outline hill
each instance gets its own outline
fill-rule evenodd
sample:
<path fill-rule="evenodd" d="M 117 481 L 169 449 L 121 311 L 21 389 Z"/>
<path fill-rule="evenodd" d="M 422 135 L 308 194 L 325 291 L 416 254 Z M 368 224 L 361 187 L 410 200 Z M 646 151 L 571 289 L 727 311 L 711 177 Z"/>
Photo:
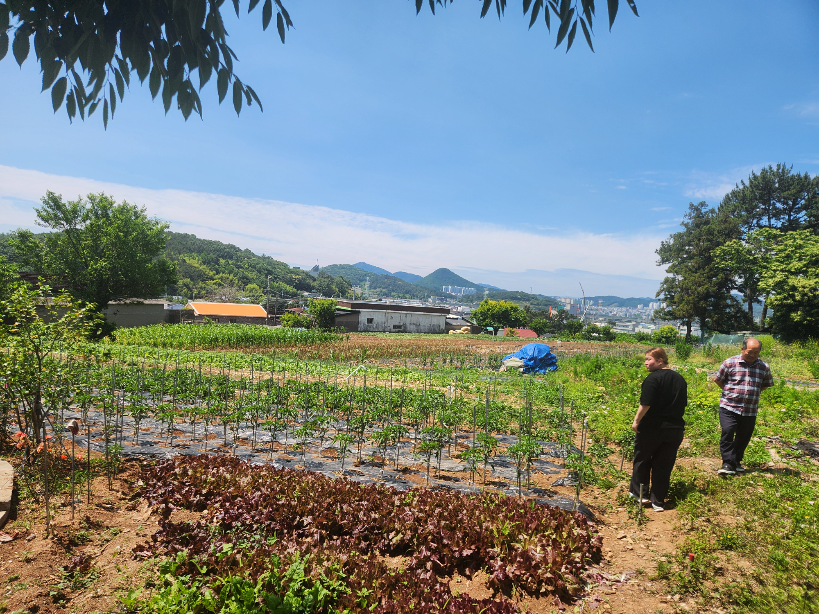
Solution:
<path fill-rule="evenodd" d="M 419 275 L 401 271 L 396 272 L 392 274 L 409 283 L 415 284 L 423 278 L 423 277 Z"/>
<path fill-rule="evenodd" d="M 370 293 L 373 296 L 383 295 L 395 298 L 425 299 L 433 295 L 429 289 L 409 283 L 398 277 L 389 274 L 385 275 L 369 272 L 355 265 L 343 264 L 334 264 L 320 269 L 332 276 L 342 276 L 351 283 L 363 288 L 368 276 Z"/>
<path fill-rule="evenodd" d="M 416 284 L 429 289 L 436 293 L 441 294 L 443 286 L 454 286 L 478 288 L 479 284 L 469 281 L 446 268 L 439 268 L 439 269 L 417 281 Z"/>
<path fill-rule="evenodd" d="M 365 271 L 382 275 L 392 275 L 392 273 L 382 268 L 363 262 L 359 262 L 352 265 L 361 269 Z"/>
<path fill-rule="evenodd" d="M 269 256 L 256 254 L 250 250 L 213 240 L 201 239 L 192 234 L 178 233 L 168 231 L 165 256 L 176 263 L 179 279 L 178 285 L 168 288 L 170 294 L 176 294 L 190 298 L 195 294 L 201 298 L 228 287 L 235 294 L 245 295 L 244 291 L 251 283 L 262 290 L 266 288 L 269 275 L 272 288 L 277 294 L 292 295 L 299 291 L 313 291 L 313 277 L 306 271 L 294 268 Z M 252 287 L 252 298 L 259 298 L 259 291 Z"/>
<path fill-rule="evenodd" d="M 548 311 L 549 307 L 557 308 L 562 305 L 553 298 L 538 294 L 533 294 L 517 291 L 491 291 L 486 294 L 486 299 L 497 301 L 503 300 L 515 303 L 523 307 L 528 306 L 534 311 Z M 464 300 L 477 304 L 481 302 L 484 298 L 484 292 L 478 292 L 477 294 L 465 297 Z"/>

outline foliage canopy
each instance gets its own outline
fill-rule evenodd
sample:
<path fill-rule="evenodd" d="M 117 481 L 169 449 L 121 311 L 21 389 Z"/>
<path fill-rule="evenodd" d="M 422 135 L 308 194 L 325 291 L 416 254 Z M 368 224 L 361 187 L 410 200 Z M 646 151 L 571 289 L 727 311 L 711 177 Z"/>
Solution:
<path fill-rule="evenodd" d="M 57 0 L 49 3 L 36 0 L 6 0 L 0 3 L 0 61 L 6 56 L 11 43 L 13 58 L 21 66 L 29 56 L 32 44 L 42 72 L 42 91 L 50 90 L 54 112 L 64 105 L 70 121 L 78 115 L 83 120 L 102 106 L 102 120 L 106 128 L 135 73 L 141 84 L 147 79 L 152 99 L 160 95 L 166 114 L 174 105 L 187 120 L 193 112 L 202 117 L 202 104 L 199 92 L 214 76 L 220 104 L 229 94 L 238 115 L 244 106 L 263 105 L 256 92 L 234 72 L 234 62 L 239 58 L 227 42 L 228 36 L 223 17 L 224 0 L 143 0 L 136 2 L 121 0 Z M 522 0 L 524 16 L 530 15 L 530 29 L 541 15 L 550 31 L 552 18 L 557 28 L 557 48 L 566 40 L 566 50 L 570 49 L 578 32 L 578 22 L 590 48 L 596 9 L 594 0 Z M 282 43 L 293 22 L 282 0 L 233 0 L 232 7 L 238 17 L 246 5 L 248 14 L 261 4 L 262 27 L 266 31 L 275 16 L 277 32 Z M 486 16 L 494 3 L 499 18 L 504 14 L 507 0 L 482 0 L 481 17 Z M 436 6 L 446 6 L 452 0 L 415 0 L 417 14 L 427 5 L 434 15 Z M 614 24 L 620 0 L 607 0 L 609 28 Z M 626 0 L 632 11 L 637 15 L 635 0 Z"/>
<path fill-rule="evenodd" d="M 24 265 L 66 287 L 75 298 L 94 305 L 101 312 L 112 300 L 137 297 L 145 298 L 162 294 L 166 285 L 176 282 L 176 273 L 174 264 L 160 256 L 165 246 L 165 231 L 168 224 L 157 219 L 147 217 L 145 209 L 125 202 L 118 204 L 105 194 L 89 194 L 87 198 L 65 203 L 61 196 L 49 191 L 41 200 L 43 207 L 36 208 L 37 224 L 56 232 L 35 235 L 27 230 L 19 230 L 12 242 Z"/>

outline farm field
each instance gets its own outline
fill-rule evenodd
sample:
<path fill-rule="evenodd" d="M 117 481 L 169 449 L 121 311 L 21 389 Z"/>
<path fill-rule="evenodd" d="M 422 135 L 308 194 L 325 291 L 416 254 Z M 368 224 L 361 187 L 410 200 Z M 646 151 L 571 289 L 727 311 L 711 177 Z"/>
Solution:
<path fill-rule="evenodd" d="M 0 544 L 6 611 L 91 611 L 207 612 L 235 606 L 236 611 L 567 611 L 657 612 L 661 611 L 804 612 L 816 610 L 817 536 L 819 405 L 811 346 L 784 346 L 766 337 L 764 353 L 780 383 L 763 394 L 759 426 L 746 458 L 749 474 L 726 479 L 717 477 L 719 428 L 716 413 L 719 391 L 707 378 L 732 351 L 720 347 L 698 349 L 686 360 L 671 362 L 689 381 L 686 437 L 672 479 L 670 510 L 639 512 L 625 497 L 633 435 L 630 426 L 644 373 L 641 346 L 570 342 L 550 344 L 559 358 L 559 371 L 536 377 L 497 371 L 501 357 L 525 344 L 520 340 L 351 335 L 349 340 L 311 340 L 299 349 L 174 349 L 121 343 L 90 348 L 84 360 L 64 356 L 74 387 L 55 403 L 50 505 L 56 537 L 44 539 L 45 515 L 40 463 L 24 467 L 21 449 L 13 448 L 5 455 L 19 471 L 16 516 L 3 530 L 12 540 Z M 76 487 L 83 495 L 71 523 L 69 486 L 71 436 L 60 427 L 73 416 L 84 421 L 74 442 L 83 455 Z M 355 343 L 357 349 L 324 354 L 326 345 Z M 281 596 L 255 610 L 261 594 Z M 19 561 L 36 562 L 30 573 L 19 570 Z"/>

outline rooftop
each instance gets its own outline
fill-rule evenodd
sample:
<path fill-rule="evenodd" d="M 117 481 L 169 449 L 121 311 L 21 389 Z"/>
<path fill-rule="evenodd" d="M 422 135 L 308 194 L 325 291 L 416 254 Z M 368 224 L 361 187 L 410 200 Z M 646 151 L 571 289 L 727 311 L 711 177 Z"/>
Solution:
<path fill-rule="evenodd" d="M 267 313 L 261 305 L 247 304 L 223 303 L 196 302 L 190 301 L 187 306 L 193 309 L 196 315 L 209 316 L 248 317 L 254 317 L 267 318 Z"/>

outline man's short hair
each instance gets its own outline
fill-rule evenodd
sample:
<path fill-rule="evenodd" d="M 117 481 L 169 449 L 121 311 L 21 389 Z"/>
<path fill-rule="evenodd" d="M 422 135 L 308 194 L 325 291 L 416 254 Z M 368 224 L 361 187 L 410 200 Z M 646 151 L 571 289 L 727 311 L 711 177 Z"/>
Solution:
<path fill-rule="evenodd" d="M 655 347 L 646 351 L 645 355 L 650 355 L 657 361 L 661 362 L 666 365 L 670 364 L 669 363 L 668 356 L 665 349 L 659 347 Z"/>
<path fill-rule="evenodd" d="M 750 341 L 755 341 L 760 347 L 761 349 L 761 343 L 758 339 L 751 337 L 743 339 L 742 344 L 742 349 L 746 351 L 749 340 Z"/>

